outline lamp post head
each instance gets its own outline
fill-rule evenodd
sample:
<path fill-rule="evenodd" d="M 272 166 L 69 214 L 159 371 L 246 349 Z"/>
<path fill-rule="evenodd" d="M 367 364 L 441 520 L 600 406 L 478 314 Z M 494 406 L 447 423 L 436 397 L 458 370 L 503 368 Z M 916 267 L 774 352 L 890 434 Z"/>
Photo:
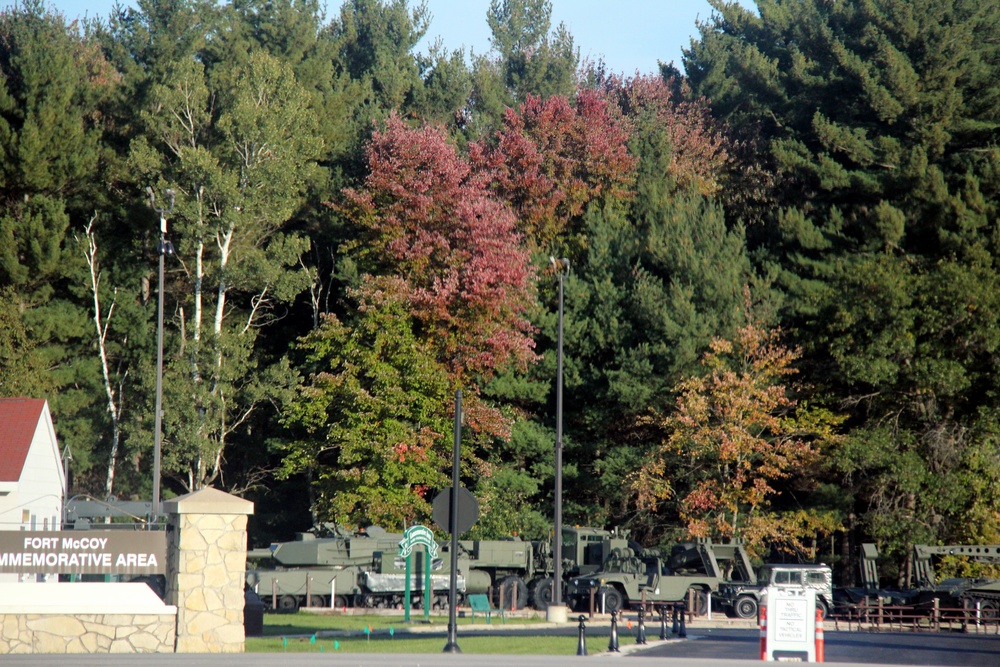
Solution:
<path fill-rule="evenodd" d="M 570 268 L 570 261 L 566 258 L 555 258 L 554 256 L 550 256 L 550 263 L 555 273 L 561 277 L 568 275 Z"/>

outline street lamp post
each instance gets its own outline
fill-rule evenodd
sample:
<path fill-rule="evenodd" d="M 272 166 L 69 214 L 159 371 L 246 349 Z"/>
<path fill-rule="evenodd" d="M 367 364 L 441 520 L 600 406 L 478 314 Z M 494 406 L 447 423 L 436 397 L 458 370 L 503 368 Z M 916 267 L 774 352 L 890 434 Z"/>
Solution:
<path fill-rule="evenodd" d="M 556 400 L 555 490 L 554 529 L 553 552 L 553 599 L 547 610 L 547 620 L 554 622 L 565 622 L 567 617 L 566 608 L 562 601 L 562 463 L 563 438 L 562 421 L 563 385 L 563 330 L 564 308 L 564 280 L 570 269 L 569 260 L 565 258 L 559 259 L 550 256 L 551 263 L 557 275 L 559 284 L 558 309 Z"/>
<path fill-rule="evenodd" d="M 164 281 L 164 273 L 165 255 L 174 255 L 174 248 L 171 242 L 166 240 L 167 228 L 167 214 L 173 211 L 175 199 L 175 190 L 167 189 L 165 193 L 169 201 L 169 208 L 156 207 L 155 195 L 151 187 L 147 187 L 150 207 L 159 214 L 160 238 L 157 245 L 157 253 L 159 257 L 158 278 L 157 366 L 154 426 L 153 496 L 152 497 L 152 512 L 156 515 L 160 515 L 160 505 L 162 418 L 163 341 Z"/>

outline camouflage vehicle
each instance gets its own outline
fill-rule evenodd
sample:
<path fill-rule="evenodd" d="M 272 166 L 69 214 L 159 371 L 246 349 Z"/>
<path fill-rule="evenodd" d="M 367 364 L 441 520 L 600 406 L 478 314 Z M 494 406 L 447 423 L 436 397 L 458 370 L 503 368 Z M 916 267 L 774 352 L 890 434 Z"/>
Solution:
<path fill-rule="evenodd" d="M 816 590 L 816 605 L 825 619 L 833 608 L 832 569 L 824 564 L 769 564 L 762 567 L 755 583 L 728 582 L 719 586 L 718 598 L 720 605 L 728 615 L 744 619 L 756 618 L 766 587 L 773 586 L 811 588 Z"/>
<path fill-rule="evenodd" d="M 597 608 L 609 612 L 627 609 L 643 601 L 655 604 L 680 602 L 686 599 L 689 589 L 704 594 L 716 591 L 726 577 L 735 577 L 748 582 L 756 582 L 747 554 L 739 543 L 716 545 L 706 539 L 674 546 L 668 558 L 663 558 L 657 550 L 614 549 L 600 571 L 571 579 L 568 592 L 571 609 L 588 610 L 592 594 Z M 705 605 L 706 596 L 700 595 L 695 599 L 700 605 Z"/>
<path fill-rule="evenodd" d="M 389 533 L 376 526 L 363 531 L 353 532 L 337 531 L 330 537 L 319 538 L 310 533 L 299 533 L 295 541 L 273 544 L 270 548 L 252 550 L 247 556 L 258 563 L 258 568 L 248 572 L 248 583 L 268 605 L 290 612 L 301 606 L 330 606 L 332 594 L 334 607 L 395 607 L 402 604 L 405 587 L 405 562 L 397 556 L 403 534 Z M 551 603 L 553 562 L 551 543 L 546 541 L 526 542 L 517 537 L 503 540 L 459 541 L 459 593 L 492 593 L 494 604 L 520 610 L 529 604 L 543 610 Z M 563 571 L 567 577 L 598 570 L 612 549 L 626 547 L 629 543 L 623 534 L 596 528 L 574 527 L 563 531 Z M 434 606 L 446 607 L 449 584 L 450 541 L 439 542 L 440 556 L 430 563 Z M 411 575 L 411 591 L 422 595 L 425 569 L 422 552 L 415 552 Z"/>

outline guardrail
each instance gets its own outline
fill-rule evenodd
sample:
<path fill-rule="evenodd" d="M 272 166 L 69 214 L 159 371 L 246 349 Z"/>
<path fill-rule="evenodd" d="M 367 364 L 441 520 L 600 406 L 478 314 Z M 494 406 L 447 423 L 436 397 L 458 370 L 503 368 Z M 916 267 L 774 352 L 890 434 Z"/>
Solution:
<path fill-rule="evenodd" d="M 965 607 L 941 607 L 939 599 L 935 598 L 930 601 L 907 605 L 886 605 L 880 599 L 877 603 L 867 602 L 837 607 L 831 619 L 836 630 L 883 632 L 911 631 L 916 632 L 958 632 L 1000 635 L 1000 617 L 993 607 L 984 608 L 979 604 L 968 601 Z"/>

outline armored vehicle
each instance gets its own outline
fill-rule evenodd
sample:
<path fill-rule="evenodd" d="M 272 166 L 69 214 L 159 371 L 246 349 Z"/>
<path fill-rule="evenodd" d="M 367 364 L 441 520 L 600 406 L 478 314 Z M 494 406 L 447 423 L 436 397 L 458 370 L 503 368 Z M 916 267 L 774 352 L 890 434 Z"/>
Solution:
<path fill-rule="evenodd" d="M 666 559 L 656 550 L 614 549 L 600 571 L 571 578 L 568 592 L 570 607 L 580 610 L 589 608 L 592 595 L 597 607 L 607 612 L 618 611 L 644 601 L 656 604 L 684 601 L 689 589 L 705 594 L 717 590 L 727 576 L 734 576 L 752 582 L 755 578 L 747 555 L 741 543 L 713 545 L 710 539 L 676 545 Z"/>
<path fill-rule="evenodd" d="M 247 582 L 268 605 L 284 611 L 294 611 L 300 606 L 348 606 L 383 607 L 400 605 L 405 591 L 405 561 L 397 556 L 403 534 L 389 533 L 379 527 L 374 526 L 353 533 L 339 532 L 331 537 L 319 538 L 310 533 L 299 533 L 295 541 L 272 544 L 270 548 L 251 550 L 247 558 L 256 561 L 262 566 L 248 572 Z M 415 599 L 421 600 L 427 566 L 432 570 L 431 582 L 435 606 L 445 606 L 449 580 L 448 572 L 442 559 L 425 564 L 424 553 L 416 551 L 412 562 L 411 587 Z M 459 590 L 464 591 L 465 577 L 459 577 Z"/>
<path fill-rule="evenodd" d="M 824 564 L 770 564 L 762 567 L 755 583 L 726 582 L 719 587 L 719 602 L 728 615 L 744 619 L 756 618 L 766 587 L 771 586 L 811 588 L 816 590 L 816 605 L 825 619 L 833 608 L 832 569 Z"/>
<path fill-rule="evenodd" d="M 388 533 L 377 526 L 353 533 L 338 531 L 331 537 L 319 538 L 310 533 L 299 533 L 295 541 L 273 544 L 270 548 L 253 550 L 247 555 L 260 566 L 248 573 L 248 582 L 268 605 L 290 611 L 302 606 L 329 606 L 332 600 L 334 606 L 396 607 L 402 604 L 405 582 L 405 563 L 396 556 L 403 534 Z M 528 542 L 514 537 L 502 540 L 459 541 L 459 591 L 466 593 L 492 593 L 494 604 L 509 609 L 521 609 L 529 604 L 543 610 L 551 603 L 553 562 L 551 542 L 545 541 Z M 563 531 L 563 570 L 567 577 L 598 570 L 613 548 L 625 548 L 630 542 L 620 532 L 586 527 L 571 527 Z M 440 558 L 429 564 L 432 574 L 433 604 L 443 607 L 447 605 L 448 575 L 450 541 L 439 542 Z M 423 554 L 418 552 L 413 566 L 411 590 L 419 594 L 423 589 Z"/>

